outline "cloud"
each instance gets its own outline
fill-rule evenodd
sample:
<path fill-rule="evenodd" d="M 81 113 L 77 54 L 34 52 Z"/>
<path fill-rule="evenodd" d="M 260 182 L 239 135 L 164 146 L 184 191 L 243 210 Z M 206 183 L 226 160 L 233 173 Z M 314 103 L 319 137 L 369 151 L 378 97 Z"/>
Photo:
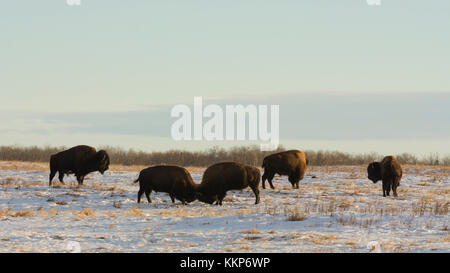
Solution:
<path fill-rule="evenodd" d="M 450 117 L 450 94 L 444 93 L 438 93 L 392 94 L 388 93 L 376 94 L 342 94 L 312 93 L 308 94 L 298 94 L 274 96 L 260 99 L 232 100 L 215 101 L 214 103 L 225 104 L 280 104 L 280 139 L 348 140 L 375 139 L 404 139 L 415 138 L 419 139 L 450 138 L 450 128 L 448 124 Z"/>
<path fill-rule="evenodd" d="M 203 96 L 203 106 L 215 103 L 223 106 L 230 104 L 280 105 L 280 133 L 281 143 L 301 143 L 306 140 L 318 147 L 317 143 L 327 143 L 327 148 L 331 149 L 334 144 L 338 148 L 340 143 L 346 143 L 346 147 L 350 147 L 347 143 L 369 140 L 380 141 L 375 143 L 400 142 L 398 141 L 416 139 L 422 144 L 439 139 L 447 143 L 450 138 L 450 129 L 448 122 L 450 115 L 450 94 L 387 94 L 348 94 L 344 95 L 312 93 L 274 96 L 249 99 L 232 99 L 210 100 Z M 142 147 L 148 149 L 154 147 L 170 149 L 175 146 L 170 136 L 170 127 L 176 119 L 169 117 L 172 104 L 147 111 L 121 112 L 27 113 L 3 112 L 0 122 L 0 145 L 16 143 L 24 145 L 38 145 L 37 141 L 51 145 L 69 145 L 67 143 L 85 143 L 94 142 L 107 145 L 129 147 Z M 197 142 L 190 144 L 194 147 L 210 147 L 212 142 Z M 177 143 L 178 147 L 187 147 L 190 143 Z M 410 142 L 410 150 L 415 151 L 414 143 Z M 231 143 L 222 143 L 227 146 Z"/>
<path fill-rule="evenodd" d="M 39 134 L 46 135 L 59 132 L 67 132 L 74 129 L 79 127 L 80 125 L 74 123 L 64 122 L 63 121 L 57 122 L 52 122 L 42 117 L 24 116 L 20 117 L 8 116 L 10 117 L 0 120 L 0 133 L 4 134 L 9 133 L 32 134 Z"/>

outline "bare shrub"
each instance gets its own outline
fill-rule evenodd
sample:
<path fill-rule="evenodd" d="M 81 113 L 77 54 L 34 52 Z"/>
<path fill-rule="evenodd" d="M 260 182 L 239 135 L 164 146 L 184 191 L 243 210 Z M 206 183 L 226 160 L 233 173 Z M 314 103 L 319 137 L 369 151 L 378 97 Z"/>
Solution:
<path fill-rule="evenodd" d="M 17 217 L 30 217 L 35 215 L 36 213 L 36 212 L 29 210 L 25 210 L 13 211 L 10 209 L 6 209 L 8 210 L 0 210 L 0 217 L 4 216 Z"/>
<path fill-rule="evenodd" d="M 127 216 L 145 216 L 145 214 L 136 206 L 132 208 L 130 208 L 127 212 Z"/>
<path fill-rule="evenodd" d="M 252 146 L 238 146 L 226 149 L 216 146 L 210 149 L 199 151 L 171 150 L 160 152 L 147 152 L 132 150 L 134 149 L 126 150 L 120 148 L 108 146 L 97 148 L 106 150 L 110 156 L 111 160 L 111 164 L 118 164 L 127 166 L 138 165 L 146 166 L 160 164 L 173 164 L 185 166 L 208 166 L 215 163 L 226 161 L 238 161 L 250 165 L 257 166 L 261 166 L 263 158 L 270 154 L 286 150 L 281 146 L 274 152 L 261 151 L 259 146 L 254 145 Z M 305 153 L 310 165 L 322 166 L 345 165 L 363 165 L 380 159 L 384 156 L 374 153 L 358 154 L 354 154 L 337 151 L 315 151 L 307 150 Z M 10 146 L 0 146 L 0 160 L 9 161 L 48 162 L 51 155 L 67 149 L 66 147 L 42 147 L 32 146 L 28 147 Z M 397 154 L 396 156 L 399 162 L 403 164 L 443 165 L 450 166 L 450 154 L 442 157 L 435 153 L 420 159 L 413 155 L 408 153 Z"/>
<path fill-rule="evenodd" d="M 113 207 L 118 208 L 120 209 L 122 206 L 122 205 L 121 201 L 113 201 Z"/>
<path fill-rule="evenodd" d="M 85 217 L 94 217 L 95 215 L 94 211 L 92 209 L 88 208 L 86 208 L 82 209 L 78 214 L 78 217 L 82 218 Z"/>
<path fill-rule="evenodd" d="M 448 208 L 449 202 L 445 202 L 445 203 L 439 201 L 435 201 L 433 207 L 433 213 L 436 215 L 447 215 L 448 213 Z"/>
<path fill-rule="evenodd" d="M 285 211 L 286 220 L 289 221 L 302 221 L 306 219 L 307 218 L 305 213 L 301 208 L 300 206 L 296 206 L 298 207 L 290 208 L 286 208 Z"/>
<path fill-rule="evenodd" d="M 256 227 L 255 225 L 255 227 L 247 231 L 246 232 L 246 233 L 251 234 L 259 234 L 260 232 Z"/>

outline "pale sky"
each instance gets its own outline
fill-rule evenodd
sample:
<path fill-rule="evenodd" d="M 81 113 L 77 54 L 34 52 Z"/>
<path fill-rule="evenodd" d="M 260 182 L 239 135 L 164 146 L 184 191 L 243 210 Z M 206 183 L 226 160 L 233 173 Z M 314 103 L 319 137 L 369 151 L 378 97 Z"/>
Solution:
<path fill-rule="evenodd" d="M 177 103 L 192 104 L 194 96 L 203 96 L 204 100 L 222 104 L 280 104 L 280 136 L 282 145 L 304 149 L 334 149 L 351 152 L 411 153 L 426 154 L 431 152 L 450 153 L 450 118 L 450 2 L 445 0 L 381 0 L 381 6 L 368 6 L 365 0 L 312 0 L 308 1 L 218 0 L 143 1 L 81 0 L 81 6 L 68 6 L 65 0 L 6 0 L 0 2 L 0 145 L 36 145 L 69 146 L 78 144 L 109 145 L 153 151 L 173 148 L 204 149 L 215 145 L 232 146 L 240 143 L 174 142 L 170 137 L 170 108 Z"/>

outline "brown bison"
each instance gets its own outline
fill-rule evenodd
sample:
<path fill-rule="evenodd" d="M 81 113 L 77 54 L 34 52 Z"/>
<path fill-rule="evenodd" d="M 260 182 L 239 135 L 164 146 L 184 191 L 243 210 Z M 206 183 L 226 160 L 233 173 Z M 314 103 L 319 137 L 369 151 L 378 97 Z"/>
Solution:
<path fill-rule="evenodd" d="M 397 197 L 397 188 L 400 184 L 400 182 L 402 175 L 402 169 L 399 163 L 394 156 L 385 156 L 381 162 L 374 162 L 369 164 L 367 170 L 368 174 L 368 178 L 375 183 L 382 179 L 382 188 L 384 197 L 389 196 L 391 188 L 392 186 L 394 197 Z"/>
<path fill-rule="evenodd" d="M 293 188 L 299 188 L 299 181 L 303 179 L 306 169 L 307 162 L 306 157 L 304 153 L 298 150 L 291 150 L 283 152 L 277 153 L 265 157 L 263 161 L 262 168 L 264 168 L 264 173 L 262 177 L 262 186 L 265 190 L 265 183 L 266 179 L 267 179 L 271 188 L 274 189 L 272 182 L 275 174 L 283 175 L 287 175 L 290 183 L 292 184 Z"/>
<path fill-rule="evenodd" d="M 179 200 L 185 205 L 187 202 L 191 202 L 197 199 L 197 195 L 196 190 L 197 184 L 195 184 L 189 172 L 184 167 L 169 165 L 159 165 L 157 166 L 150 167 L 141 171 L 138 179 L 133 182 L 140 182 L 140 189 L 139 189 L 137 202 L 140 203 L 140 198 L 144 192 L 149 203 L 152 202 L 150 197 L 151 191 L 160 192 L 168 192 L 173 204 L 177 198 Z"/>
<path fill-rule="evenodd" d="M 198 199 L 203 202 L 211 204 L 216 201 L 217 205 L 221 205 L 224 198 L 228 190 L 239 190 L 250 187 L 254 193 L 256 198 L 255 204 L 260 203 L 260 198 L 259 185 L 261 177 L 259 169 L 243 164 L 235 162 L 224 162 L 215 164 L 207 168 L 203 175 L 202 182 L 197 188 L 199 194 Z"/>
<path fill-rule="evenodd" d="M 97 152 L 95 148 L 88 146 L 80 145 L 51 156 L 50 161 L 50 168 L 49 185 L 52 186 L 52 181 L 57 172 L 59 173 L 59 181 L 64 185 L 63 176 L 69 174 L 74 174 L 76 177 L 79 185 L 82 185 L 86 175 L 92 172 L 98 171 L 102 174 L 109 169 L 110 160 L 106 151 L 102 150 Z"/>

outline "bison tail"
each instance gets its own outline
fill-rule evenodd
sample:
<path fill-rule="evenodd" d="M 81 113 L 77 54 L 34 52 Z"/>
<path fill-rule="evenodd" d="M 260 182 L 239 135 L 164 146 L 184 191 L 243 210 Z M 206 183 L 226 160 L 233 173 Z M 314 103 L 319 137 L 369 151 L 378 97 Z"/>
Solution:
<path fill-rule="evenodd" d="M 262 168 L 265 168 L 266 166 L 266 159 L 264 159 L 262 164 Z"/>
<path fill-rule="evenodd" d="M 136 183 L 139 182 L 139 178 L 138 178 L 132 183 Z"/>

